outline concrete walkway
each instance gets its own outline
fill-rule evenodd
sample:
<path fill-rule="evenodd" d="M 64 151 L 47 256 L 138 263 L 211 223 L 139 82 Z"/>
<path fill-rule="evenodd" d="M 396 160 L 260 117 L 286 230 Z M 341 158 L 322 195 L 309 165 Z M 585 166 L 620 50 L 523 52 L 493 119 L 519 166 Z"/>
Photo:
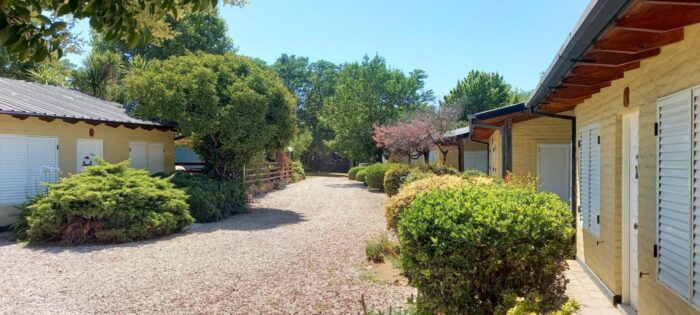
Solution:
<path fill-rule="evenodd" d="M 566 274 L 570 282 L 567 287 L 567 295 L 581 304 L 581 309 L 577 314 L 586 315 L 621 315 L 622 313 L 615 307 L 612 304 L 598 287 L 588 274 L 578 262 L 571 259 L 568 263 L 570 267 Z"/>

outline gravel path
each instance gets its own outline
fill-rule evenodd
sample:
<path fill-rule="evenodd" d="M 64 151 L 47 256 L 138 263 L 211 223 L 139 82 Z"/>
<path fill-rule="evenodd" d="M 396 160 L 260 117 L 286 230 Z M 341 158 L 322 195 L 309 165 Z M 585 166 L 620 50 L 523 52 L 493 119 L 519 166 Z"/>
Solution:
<path fill-rule="evenodd" d="M 364 294 L 367 305 L 385 308 L 403 306 L 407 298 L 416 292 L 412 288 L 374 283 L 362 279 L 367 265 L 364 258 L 364 242 L 385 228 L 382 210 L 386 197 L 382 193 L 369 192 L 356 183 L 343 178 L 313 177 L 257 199 L 249 213 L 241 214 L 220 222 L 193 226 L 185 232 L 151 241 L 108 246 L 56 247 L 27 247 L 0 240 L 0 314 L 72 313 L 206 313 L 261 314 L 358 314 L 360 310 L 359 299 Z"/>

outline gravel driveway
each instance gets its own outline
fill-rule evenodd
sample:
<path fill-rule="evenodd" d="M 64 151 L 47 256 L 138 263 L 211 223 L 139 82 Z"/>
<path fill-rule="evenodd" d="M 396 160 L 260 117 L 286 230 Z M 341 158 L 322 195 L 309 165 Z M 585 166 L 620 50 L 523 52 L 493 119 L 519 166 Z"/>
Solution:
<path fill-rule="evenodd" d="M 5 240 L 0 242 L 0 314 L 49 313 L 202 313 L 269 314 L 356 314 L 360 312 L 359 299 L 363 294 L 368 305 L 384 308 L 402 306 L 408 297 L 415 293 L 412 288 L 374 283 L 361 279 L 367 265 L 364 258 L 364 242 L 385 228 L 382 210 L 386 198 L 384 194 L 367 191 L 358 184 L 344 178 L 313 177 L 257 199 L 249 213 L 241 214 L 220 222 L 193 226 L 185 232 L 151 241 L 108 246 L 56 247 L 25 247 Z"/>

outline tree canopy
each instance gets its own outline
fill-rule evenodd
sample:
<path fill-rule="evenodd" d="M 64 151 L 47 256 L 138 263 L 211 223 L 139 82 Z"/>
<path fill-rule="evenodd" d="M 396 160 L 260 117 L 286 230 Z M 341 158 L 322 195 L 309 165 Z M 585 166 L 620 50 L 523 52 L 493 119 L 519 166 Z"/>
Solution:
<path fill-rule="evenodd" d="M 295 101 L 293 96 L 274 72 L 260 66 L 250 58 L 231 54 L 215 55 L 201 53 L 171 58 L 163 61 L 152 61 L 152 65 L 131 72 L 124 80 L 127 93 L 137 104 L 134 111 L 137 116 L 177 123 L 181 133 L 192 137 L 193 148 L 207 165 L 207 171 L 215 178 L 234 178 L 251 157 L 267 150 L 273 152 L 282 149 L 289 143 L 295 132 L 293 109 Z"/>
<path fill-rule="evenodd" d="M 372 137 L 374 125 L 381 124 L 397 119 L 403 114 L 413 112 L 427 108 L 434 99 L 432 91 L 425 89 L 424 84 L 426 74 L 420 70 L 415 70 L 408 75 L 399 70 L 388 67 L 385 60 L 378 56 L 373 58 L 365 57 L 362 62 L 351 63 L 343 65 L 336 78 L 335 93 L 324 101 L 322 120 L 334 133 L 334 138 L 326 143 L 345 157 L 362 160 L 379 159 L 382 152 L 376 148 Z"/>
<path fill-rule="evenodd" d="M 8 52 L 16 54 L 23 60 L 32 59 L 40 62 L 54 52 L 59 59 L 63 54 L 64 48 L 62 44 L 70 35 L 67 29 L 70 19 L 88 19 L 92 29 L 104 35 L 107 41 L 124 40 L 129 48 L 148 42 L 154 37 L 166 38 L 170 35 L 170 31 L 163 21 L 166 16 L 171 16 L 176 19 L 185 12 L 209 10 L 216 7 L 217 0 L 152 0 L 134 1 L 120 0 L 116 1 L 64 0 L 0 0 L 0 46 L 7 48 Z M 225 4 L 244 5 L 248 0 L 224 0 Z"/>
<path fill-rule="evenodd" d="M 458 81 L 457 85 L 442 99 L 441 106 L 455 108 L 459 110 L 459 116 L 460 120 L 467 120 L 468 115 L 480 112 L 486 110 L 526 100 L 529 93 L 511 87 L 500 74 L 475 70 L 471 70 L 464 79 Z"/>

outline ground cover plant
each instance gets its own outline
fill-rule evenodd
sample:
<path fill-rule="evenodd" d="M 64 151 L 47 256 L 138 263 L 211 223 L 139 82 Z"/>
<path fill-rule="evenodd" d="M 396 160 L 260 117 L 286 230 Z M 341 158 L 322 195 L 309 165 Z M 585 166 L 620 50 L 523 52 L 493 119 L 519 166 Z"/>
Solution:
<path fill-rule="evenodd" d="M 166 179 L 151 176 L 147 171 L 130 168 L 127 160 L 116 165 L 101 161 L 95 166 L 87 167 L 81 172 L 62 179 L 59 183 L 49 185 L 47 194 L 37 198 L 26 205 L 26 240 L 37 242 L 54 242 L 64 244 L 76 244 L 94 242 L 123 242 L 147 239 L 176 232 L 195 221 L 190 214 L 185 192 Z"/>

